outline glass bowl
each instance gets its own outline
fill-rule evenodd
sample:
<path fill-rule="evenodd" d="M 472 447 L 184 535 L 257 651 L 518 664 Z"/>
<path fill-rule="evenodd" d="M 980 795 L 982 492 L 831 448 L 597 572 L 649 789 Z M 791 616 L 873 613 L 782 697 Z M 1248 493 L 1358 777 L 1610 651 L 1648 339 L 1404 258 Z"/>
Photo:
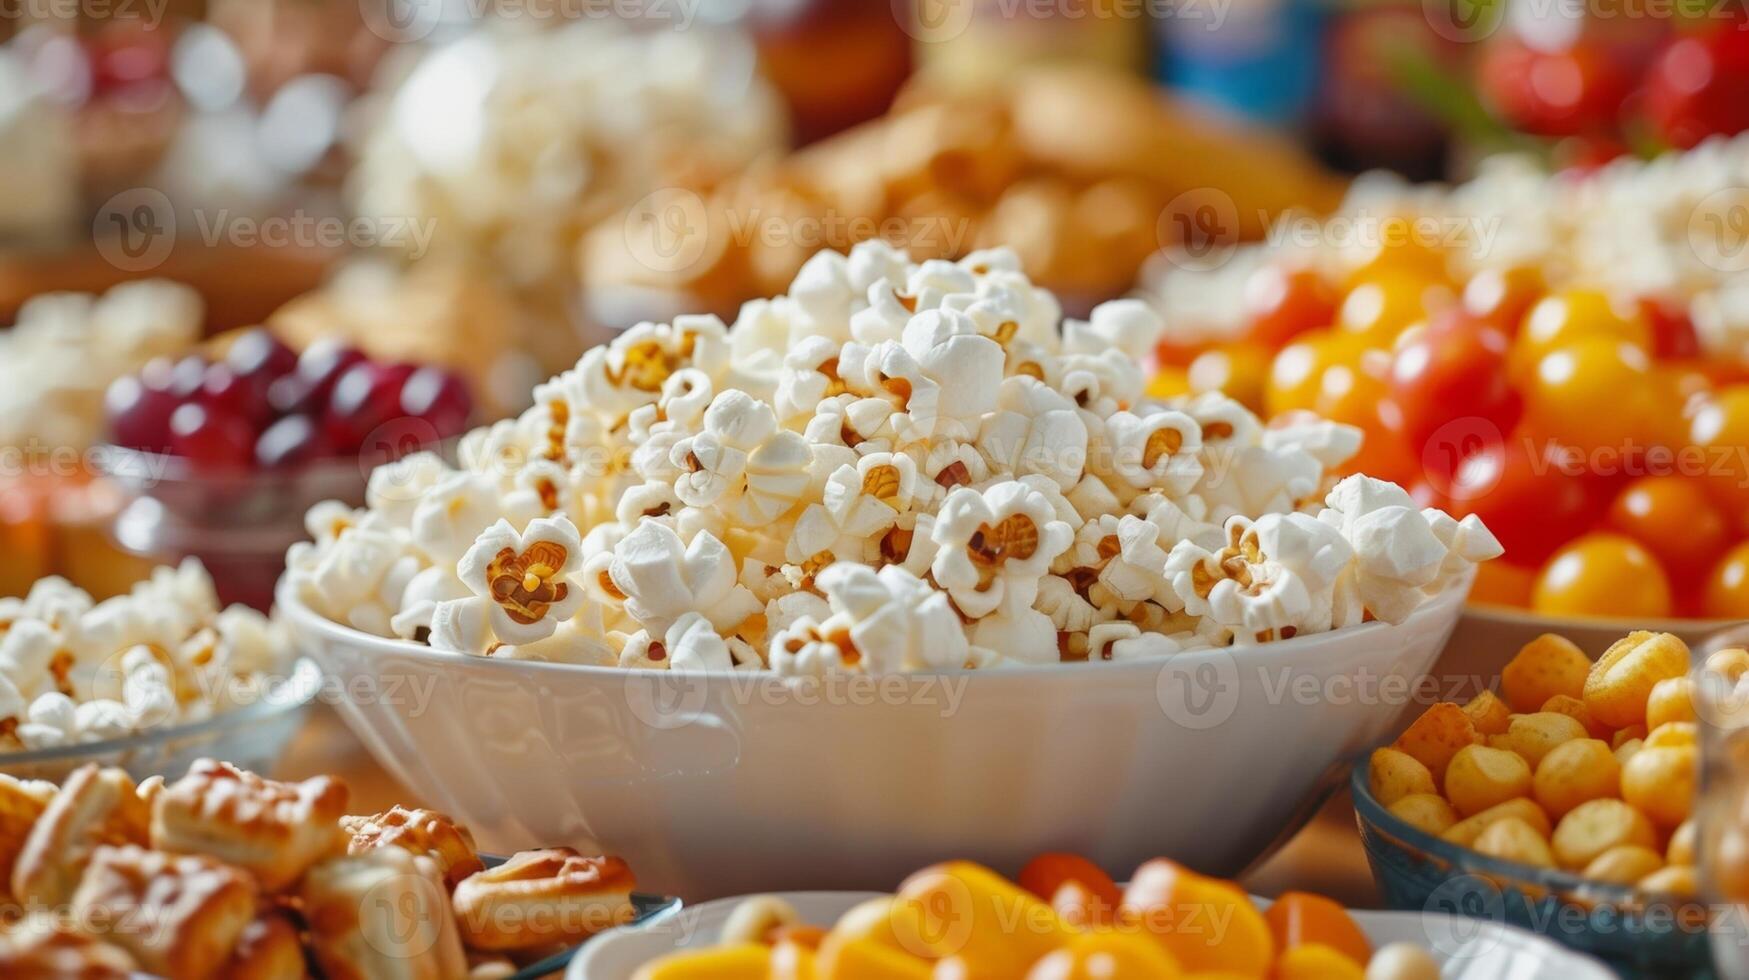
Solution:
<path fill-rule="evenodd" d="M 1653 895 L 1633 888 L 1588 880 L 1574 874 L 1491 857 L 1427 833 L 1389 812 L 1371 793 L 1364 761 L 1352 769 L 1351 786 L 1360 836 L 1383 902 L 1391 909 L 1467 916 L 1525 928 L 1601 959 L 1627 976 L 1705 976 L 1711 973 L 1706 909 L 1699 900 Z"/>
<path fill-rule="evenodd" d="M 177 779 L 198 759 L 210 757 L 261 773 L 271 773 L 291 740 L 301 727 L 309 705 L 321 690 L 321 673 L 314 662 L 306 658 L 297 661 L 288 675 L 268 688 L 259 700 L 195 723 L 158 729 L 118 739 L 0 755 L 0 772 L 23 779 L 63 780 L 72 771 L 88 763 L 124 768 L 137 781 L 156 774 Z"/>
<path fill-rule="evenodd" d="M 418 450 L 432 450 L 452 459 L 455 440 L 441 442 L 418 420 L 403 420 L 407 431 L 389 431 L 402 423 L 392 423 L 373 435 L 361 455 L 320 460 L 292 470 L 197 473 L 184 458 L 111 446 L 94 451 L 99 467 L 120 489 L 125 499 L 111 526 L 112 536 L 124 551 L 170 565 L 190 556 L 199 559 L 211 573 L 222 603 L 241 603 L 266 612 L 272 606 L 274 586 L 283 570 L 286 552 L 293 543 L 309 538 L 303 522 L 307 511 L 317 503 L 334 499 L 353 507 L 363 505 L 370 473 L 378 466 Z"/>

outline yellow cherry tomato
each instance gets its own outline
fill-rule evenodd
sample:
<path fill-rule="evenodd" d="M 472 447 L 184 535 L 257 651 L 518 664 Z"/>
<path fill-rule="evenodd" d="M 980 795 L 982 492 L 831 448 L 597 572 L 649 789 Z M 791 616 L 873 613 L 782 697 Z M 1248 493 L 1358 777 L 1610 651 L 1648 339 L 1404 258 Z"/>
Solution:
<path fill-rule="evenodd" d="M 1191 362 L 1187 374 L 1188 386 L 1193 393 L 1219 391 L 1240 402 L 1253 411 L 1262 412 L 1273 352 L 1256 344 L 1235 344 L 1206 351 Z"/>
<path fill-rule="evenodd" d="M 1558 550 L 1541 571 L 1533 587 L 1532 609 L 1548 615 L 1662 618 L 1672 614 L 1672 592 L 1665 572 L 1650 552 L 1633 540 L 1618 534 L 1598 532 L 1582 536 Z"/>
<path fill-rule="evenodd" d="M 1651 326 L 1638 308 L 1615 302 L 1605 291 L 1589 288 L 1573 288 L 1550 294 L 1538 301 L 1526 315 L 1511 352 L 1509 372 L 1520 381 L 1528 378 L 1544 354 L 1579 338 L 1601 336 L 1626 342 L 1648 353 L 1654 349 Z"/>
<path fill-rule="evenodd" d="M 1745 447 L 1749 447 L 1749 384 L 1740 384 L 1721 389 L 1701 404 L 1692 416 L 1689 442 L 1703 450 L 1700 454 L 1706 465 L 1703 479 L 1710 494 L 1725 511 L 1727 518 L 1737 531 L 1749 531 L 1749 459 L 1745 459 Z"/>
<path fill-rule="evenodd" d="M 1277 353 L 1271 364 L 1264 394 L 1265 413 L 1272 417 L 1294 410 L 1315 411 L 1322 391 L 1324 374 L 1329 368 L 1340 365 L 1357 366 L 1367 347 L 1363 339 L 1353 334 L 1321 329 L 1304 334 Z"/>
<path fill-rule="evenodd" d="M 1146 393 L 1149 397 L 1162 400 L 1174 398 L 1190 394 L 1192 390 L 1186 369 L 1163 365 L 1150 380 L 1146 388 Z"/>
<path fill-rule="evenodd" d="M 1381 221 L 1372 240 L 1349 255 L 1352 269 L 1348 281 L 1353 282 L 1376 278 L 1385 274 L 1409 275 L 1429 281 L 1441 281 L 1448 278 L 1448 256 L 1438 239 L 1439 229 L 1418 228 L 1414 216 L 1394 215 Z"/>
<path fill-rule="evenodd" d="M 1401 273 L 1382 273 L 1378 276 L 1358 282 L 1344 298 L 1338 312 L 1337 320 L 1340 330 L 1364 336 L 1371 345 L 1388 346 L 1408 327 L 1425 319 L 1430 312 L 1452 305 L 1456 299 L 1447 285 L 1414 275 Z"/>
<path fill-rule="evenodd" d="M 1704 592 L 1702 612 L 1707 617 L 1736 619 L 1749 617 L 1749 542 L 1743 542 L 1731 549 L 1714 567 L 1708 577 Z"/>
<path fill-rule="evenodd" d="M 1651 362 L 1643 350 L 1616 338 L 1599 336 L 1579 338 L 1544 353 L 1524 388 L 1526 424 L 1534 434 L 1589 453 L 1604 450 L 1625 454 L 1662 440 L 1671 427 L 1660 419 L 1676 412 L 1678 407 L 1659 399 L 1650 379 Z"/>

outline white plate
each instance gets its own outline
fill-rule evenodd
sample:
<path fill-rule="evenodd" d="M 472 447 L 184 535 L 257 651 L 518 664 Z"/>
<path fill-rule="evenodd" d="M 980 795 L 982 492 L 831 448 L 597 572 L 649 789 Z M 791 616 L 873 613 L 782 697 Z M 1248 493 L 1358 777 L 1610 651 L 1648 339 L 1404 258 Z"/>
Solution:
<path fill-rule="evenodd" d="M 1543 937 L 1486 920 L 1404 912 L 1357 911 L 1352 913 L 1375 948 L 1400 940 L 1427 948 L 1441 965 L 1443 978 L 1535 980 L 1615 980 L 1615 975 L 1594 959 L 1567 949 Z M 629 980 L 641 966 L 665 954 L 682 949 L 704 948 L 712 945 L 739 899 L 730 897 L 688 908 L 647 924 L 613 930 L 592 940 L 572 963 L 566 980 Z M 872 892 L 794 892 L 777 894 L 793 905 L 805 922 L 828 928 L 853 905 L 879 894 Z"/>

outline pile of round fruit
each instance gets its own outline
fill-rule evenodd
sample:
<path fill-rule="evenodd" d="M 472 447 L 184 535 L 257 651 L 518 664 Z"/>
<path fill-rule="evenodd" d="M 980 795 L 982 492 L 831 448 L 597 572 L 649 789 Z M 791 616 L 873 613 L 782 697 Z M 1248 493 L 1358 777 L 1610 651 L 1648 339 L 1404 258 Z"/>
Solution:
<path fill-rule="evenodd" d="M 321 458 L 398 454 L 410 448 L 434 443 L 466 431 L 474 404 L 463 380 L 438 367 L 373 362 L 358 350 L 335 344 L 314 344 L 300 355 L 263 328 L 238 333 L 215 360 L 194 352 L 178 360 L 161 358 L 148 363 L 138 375 L 119 379 L 108 390 L 105 403 L 111 440 L 121 447 L 182 457 L 199 473 L 292 469 Z"/>
<path fill-rule="evenodd" d="M 1484 270 L 1463 282 L 1452 281 L 1442 251 L 1405 234 L 1339 277 L 1284 258 L 1258 267 L 1244 284 L 1245 322 L 1234 339 L 1215 346 L 1162 344 L 1152 394 L 1219 389 L 1272 417 L 1304 409 L 1366 430 L 1366 446 L 1348 468 L 1410 487 L 1422 504 L 1481 517 L 1506 548 L 1505 557 L 1482 568 L 1474 596 L 1477 601 L 1528 607 L 1545 614 L 1633 617 L 1749 617 L 1749 364 L 1703 354 L 1688 315 L 1660 297 L 1614 297 L 1601 288 L 1549 285 L 1534 266 Z"/>

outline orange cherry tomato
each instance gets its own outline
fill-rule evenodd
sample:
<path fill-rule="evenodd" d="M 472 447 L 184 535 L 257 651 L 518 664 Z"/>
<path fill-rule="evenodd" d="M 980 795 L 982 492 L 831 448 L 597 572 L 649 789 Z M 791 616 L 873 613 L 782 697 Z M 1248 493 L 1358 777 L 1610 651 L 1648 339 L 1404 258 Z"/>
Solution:
<path fill-rule="evenodd" d="M 1272 351 L 1257 344 L 1245 343 L 1209 350 L 1196 358 L 1190 365 L 1187 372 L 1188 385 L 1193 393 L 1220 391 L 1254 411 L 1261 412 L 1273 355 Z"/>
<path fill-rule="evenodd" d="M 1595 469 L 1614 463 L 1653 444 L 1666 445 L 1681 409 L 1659 396 L 1658 388 L 1652 383 L 1650 359 L 1642 349 L 1610 336 L 1581 337 L 1543 354 L 1525 388 L 1525 424 L 1533 434 L 1590 453 L 1604 452 L 1617 454 L 1613 459 L 1594 459 Z"/>
<path fill-rule="evenodd" d="M 1675 475 L 1642 477 L 1628 484 L 1615 499 L 1606 516 L 1607 526 L 1636 540 L 1654 555 L 1677 581 L 1694 581 L 1714 564 L 1733 539 L 1728 523 L 1698 481 Z"/>
<path fill-rule="evenodd" d="M 1339 300 L 1336 288 L 1315 269 L 1272 264 L 1259 268 L 1248 277 L 1244 285 L 1242 302 L 1249 321 L 1246 339 L 1272 350 L 1278 349 L 1305 332 L 1330 326 L 1334 322 Z"/>
<path fill-rule="evenodd" d="M 1450 306 L 1456 301 L 1448 286 L 1417 276 L 1395 273 L 1362 280 L 1355 285 L 1344 298 L 1337 316 L 1337 325 L 1344 331 L 1364 336 L 1371 345 L 1388 346 L 1409 326 L 1424 319 L 1431 313 Z"/>
<path fill-rule="evenodd" d="M 1517 333 L 1526 314 L 1547 289 L 1541 269 L 1535 266 L 1515 266 L 1503 269 L 1494 268 L 1481 270 L 1465 284 L 1461 299 L 1464 310 L 1477 320 L 1491 325 L 1511 336 Z"/>
<path fill-rule="evenodd" d="M 1707 579 L 1703 595 L 1702 614 L 1707 617 L 1736 619 L 1749 618 L 1749 542 L 1743 542 L 1732 548 L 1714 567 Z"/>
<path fill-rule="evenodd" d="M 1168 860 L 1153 860 L 1137 869 L 1124 895 L 1123 907 L 1126 915 L 1161 944 L 1186 971 L 1231 972 L 1242 976 L 1265 977 L 1275 957 L 1275 943 L 1268 925 L 1245 892 L 1233 883 L 1200 875 Z"/>
<path fill-rule="evenodd" d="M 1700 457 L 1706 471 L 1702 478 L 1710 494 L 1723 510 L 1728 520 L 1738 532 L 1749 531 L 1749 460 L 1744 457 L 1749 451 L 1749 385 L 1733 385 L 1717 392 L 1694 412 L 1690 425 L 1690 442 L 1701 450 Z"/>
<path fill-rule="evenodd" d="M 1090 860 L 1076 854 L 1061 852 L 1047 852 L 1034 857 L 1021 871 L 1015 882 L 1026 890 L 1046 901 L 1052 901 L 1063 884 L 1073 882 L 1081 884 L 1109 907 L 1115 908 L 1121 900 L 1121 892 L 1108 874 Z"/>
<path fill-rule="evenodd" d="M 1332 948 L 1362 967 L 1370 960 L 1372 951 L 1370 943 L 1348 912 L 1338 903 L 1323 896 L 1302 892 L 1287 892 L 1280 896 L 1264 915 L 1278 948 L 1282 952 L 1300 946 L 1318 944 Z"/>
<path fill-rule="evenodd" d="M 1538 613 L 1565 616 L 1602 616 L 1645 619 L 1670 617 L 1673 607 L 1672 591 L 1666 574 L 1654 556 L 1634 540 L 1615 533 L 1595 532 L 1579 537 L 1556 552 L 1539 575 L 1533 588 L 1532 607 Z"/>
<path fill-rule="evenodd" d="M 1537 570 L 1510 563 L 1504 560 L 1496 560 L 1483 563 L 1478 566 L 1476 579 L 1469 598 L 1472 603 L 1523 608 L 1530 607 Z"/>
<path fill-rule="evenodd" d="M 1602 336 L 1628 342 L 1649 355 L 1653 348 L 1651 328 L 1638 308 L 1618 304 L 1605 292 L 1596 289 L 1574 288 L 1551 294 L 1536 302 L 1524 319 L 1510 355 L 1510 369 L 1515 380 L 1522 384 L 1529 379 L 1546 353 L 1582 337 Z"/>

